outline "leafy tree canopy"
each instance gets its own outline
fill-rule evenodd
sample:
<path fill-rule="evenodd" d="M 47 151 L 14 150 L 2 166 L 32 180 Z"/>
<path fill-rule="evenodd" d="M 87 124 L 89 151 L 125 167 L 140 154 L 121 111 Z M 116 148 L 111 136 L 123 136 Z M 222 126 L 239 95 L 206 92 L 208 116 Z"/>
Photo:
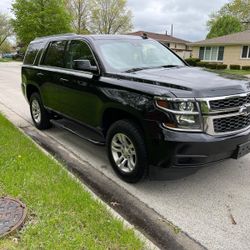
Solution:
<path fill-rule="evenodd" d="M 237 18 L 233 16 L 226 15 L 221 17 L 220 17 L 214 22 L 213 23 L 210 28 L 211 28 L 207 36 L 207 39 L 217 37 L 234 33 L 242 31 L 243 28 L 241 23 L 240 22 Z"/>
<path fill-rule="evenodd" d="M 15 32 L 18 38 L 22 43 L 27 44 L 36 37 L 49 35 L 53 34 L 57 34 L 71 32 L 71 18 L 69 13 L 66 8 L 65 0 L 38 0 L 34 1 L 28 0 L 15 0 L 12 6 L 12 11 L 16 18 L 12 20 L 12 24 Z"/>
<path fill-rule="evenodd" d="M 67 8 L 69 9 L 72 19 L 72 27 L 74 32 L 78 34 L 87 34 L 89 33 L 87 25 L 88 25 L 89 17 L 89 0 L 68 0 L 68 6 Z"/>
<path fill-rule="evenodd" d="M 132 15 L 131 11 L 126 8 L 126 0 L 91 0 L 90 5 L 90 23 L 89 28 L 92 33 L 107 34 L 126 33 L 132 29 Z"/>
<path fill-rule="evenodd" d="M 0 49 L 0 53 L 6 53 L 10 52 L 12 48 L 11 49 L 11 45 L 9 41 L 7 40 L 6 40 L 1 44 Z"/>
<path fill-rule="evenodd" d="M 232 0 L 232 1 L 224 5 L 220 10 L 216 12 L 211 14 L 210 19 L 207 24 L 209 29 L 210 29 L 217 20 L 219 18 L 226 15 L 232 16 L 238 19 L 242 24 L 242 28 L 245 30 L 250 28 L 250 0 Z"/>
<path fill-rule="evenodd" d="M 10 19 L 9 18 L 6 14 L 0 13 L 0 48 L 6 40 L 11 34 L 12 36 L 12 28 L 10 23 Z"/>

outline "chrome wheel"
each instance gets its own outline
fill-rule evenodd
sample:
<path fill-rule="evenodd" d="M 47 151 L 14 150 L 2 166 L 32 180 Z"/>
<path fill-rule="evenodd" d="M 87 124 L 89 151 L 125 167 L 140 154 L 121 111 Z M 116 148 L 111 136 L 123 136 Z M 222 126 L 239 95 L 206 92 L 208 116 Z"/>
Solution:
<path fill-rule="evenodd" d="M 111 142 L 111 150 L 113 158 L 118 168 L 122 171 L 126 173 L 130 173 L 135 169 L 137 161 L 137 157 L 135 147 L 131 140 L 124 134 L 122 133 L 119 133 L 115 134 Z"/>
<path fill-rule="evenodd" d="M 41 122 L 41 110 L 39 102 L 37 100 L 33 100 L 31 106 L 32 115 L 35 122 L 38 124 Z"/>

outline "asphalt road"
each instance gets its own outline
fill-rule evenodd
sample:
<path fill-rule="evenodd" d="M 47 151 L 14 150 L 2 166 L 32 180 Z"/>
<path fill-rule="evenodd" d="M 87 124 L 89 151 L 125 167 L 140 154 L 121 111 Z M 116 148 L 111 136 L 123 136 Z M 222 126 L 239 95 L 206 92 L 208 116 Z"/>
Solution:
<path fill-rule="evenodd" d="M 161 215 L 205 247 L 209 249 L 225 249 L 229 250 L 242 249 L 250 249 L 250 154 L 238 160 L 228 160 L 202 169 L 195 174 L 174 180 L 169 180 L 165 176 L 162 180 L 148 179 L 136 185 L 130 185 L 123 182 L 116 177 L 109 164 L 103 147 L 95 146 L 61 129 L 53 128 L 45 132 L 57 141 L 63 144 L 69 151 L 74 153 L 120 185 L 124 187 L 127 191 Z M 19 63 L 0 63 L 0 112 L 2 107 L 5 106 L 16 112 L 27 121 L 31 122 L 28 105 L 21 93 L 20 84 L 21 80 Z M 15 123 L 18 125 L 18 118 Z"/>

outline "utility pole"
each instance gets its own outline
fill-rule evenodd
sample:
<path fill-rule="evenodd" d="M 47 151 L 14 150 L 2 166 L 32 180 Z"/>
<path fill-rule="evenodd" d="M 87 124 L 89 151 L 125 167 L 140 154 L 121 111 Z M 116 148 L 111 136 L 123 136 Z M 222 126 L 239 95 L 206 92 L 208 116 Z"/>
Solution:
<path fill-rule="evenodd" d="M 171 24 L 171 36 L 173 36 L 174 30 L 174 26 L 175 25 Z"/>

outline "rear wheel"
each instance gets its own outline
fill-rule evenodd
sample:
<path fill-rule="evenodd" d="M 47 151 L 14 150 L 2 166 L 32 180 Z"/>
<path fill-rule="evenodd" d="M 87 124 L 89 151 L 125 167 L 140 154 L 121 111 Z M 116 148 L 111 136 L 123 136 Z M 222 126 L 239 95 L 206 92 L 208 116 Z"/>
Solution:
<path fill-rule="evenodd" d="M 42 102 L 40 95 L 38 93 L 34 93 L 31 95 L 30 102 L 30 111 L 33 122 L 36 127 L 41 130 L 47 129 L 51 127 L 50 119 L 50 115 L 43 105 Z"/>
<path fill-rule="evenodd" d="M 107 135 L 107 147 L 109 159 L 113 168 L 117 175 L 125 181 L 132 183 L 138 182 L 146 174 L 148 165 L 147 160 L 147 155 L 144 140 L 140 128 L 136 124 L 131 121 L 127 120 L 121 120 L 114 123 L 110 128 Z"/>

